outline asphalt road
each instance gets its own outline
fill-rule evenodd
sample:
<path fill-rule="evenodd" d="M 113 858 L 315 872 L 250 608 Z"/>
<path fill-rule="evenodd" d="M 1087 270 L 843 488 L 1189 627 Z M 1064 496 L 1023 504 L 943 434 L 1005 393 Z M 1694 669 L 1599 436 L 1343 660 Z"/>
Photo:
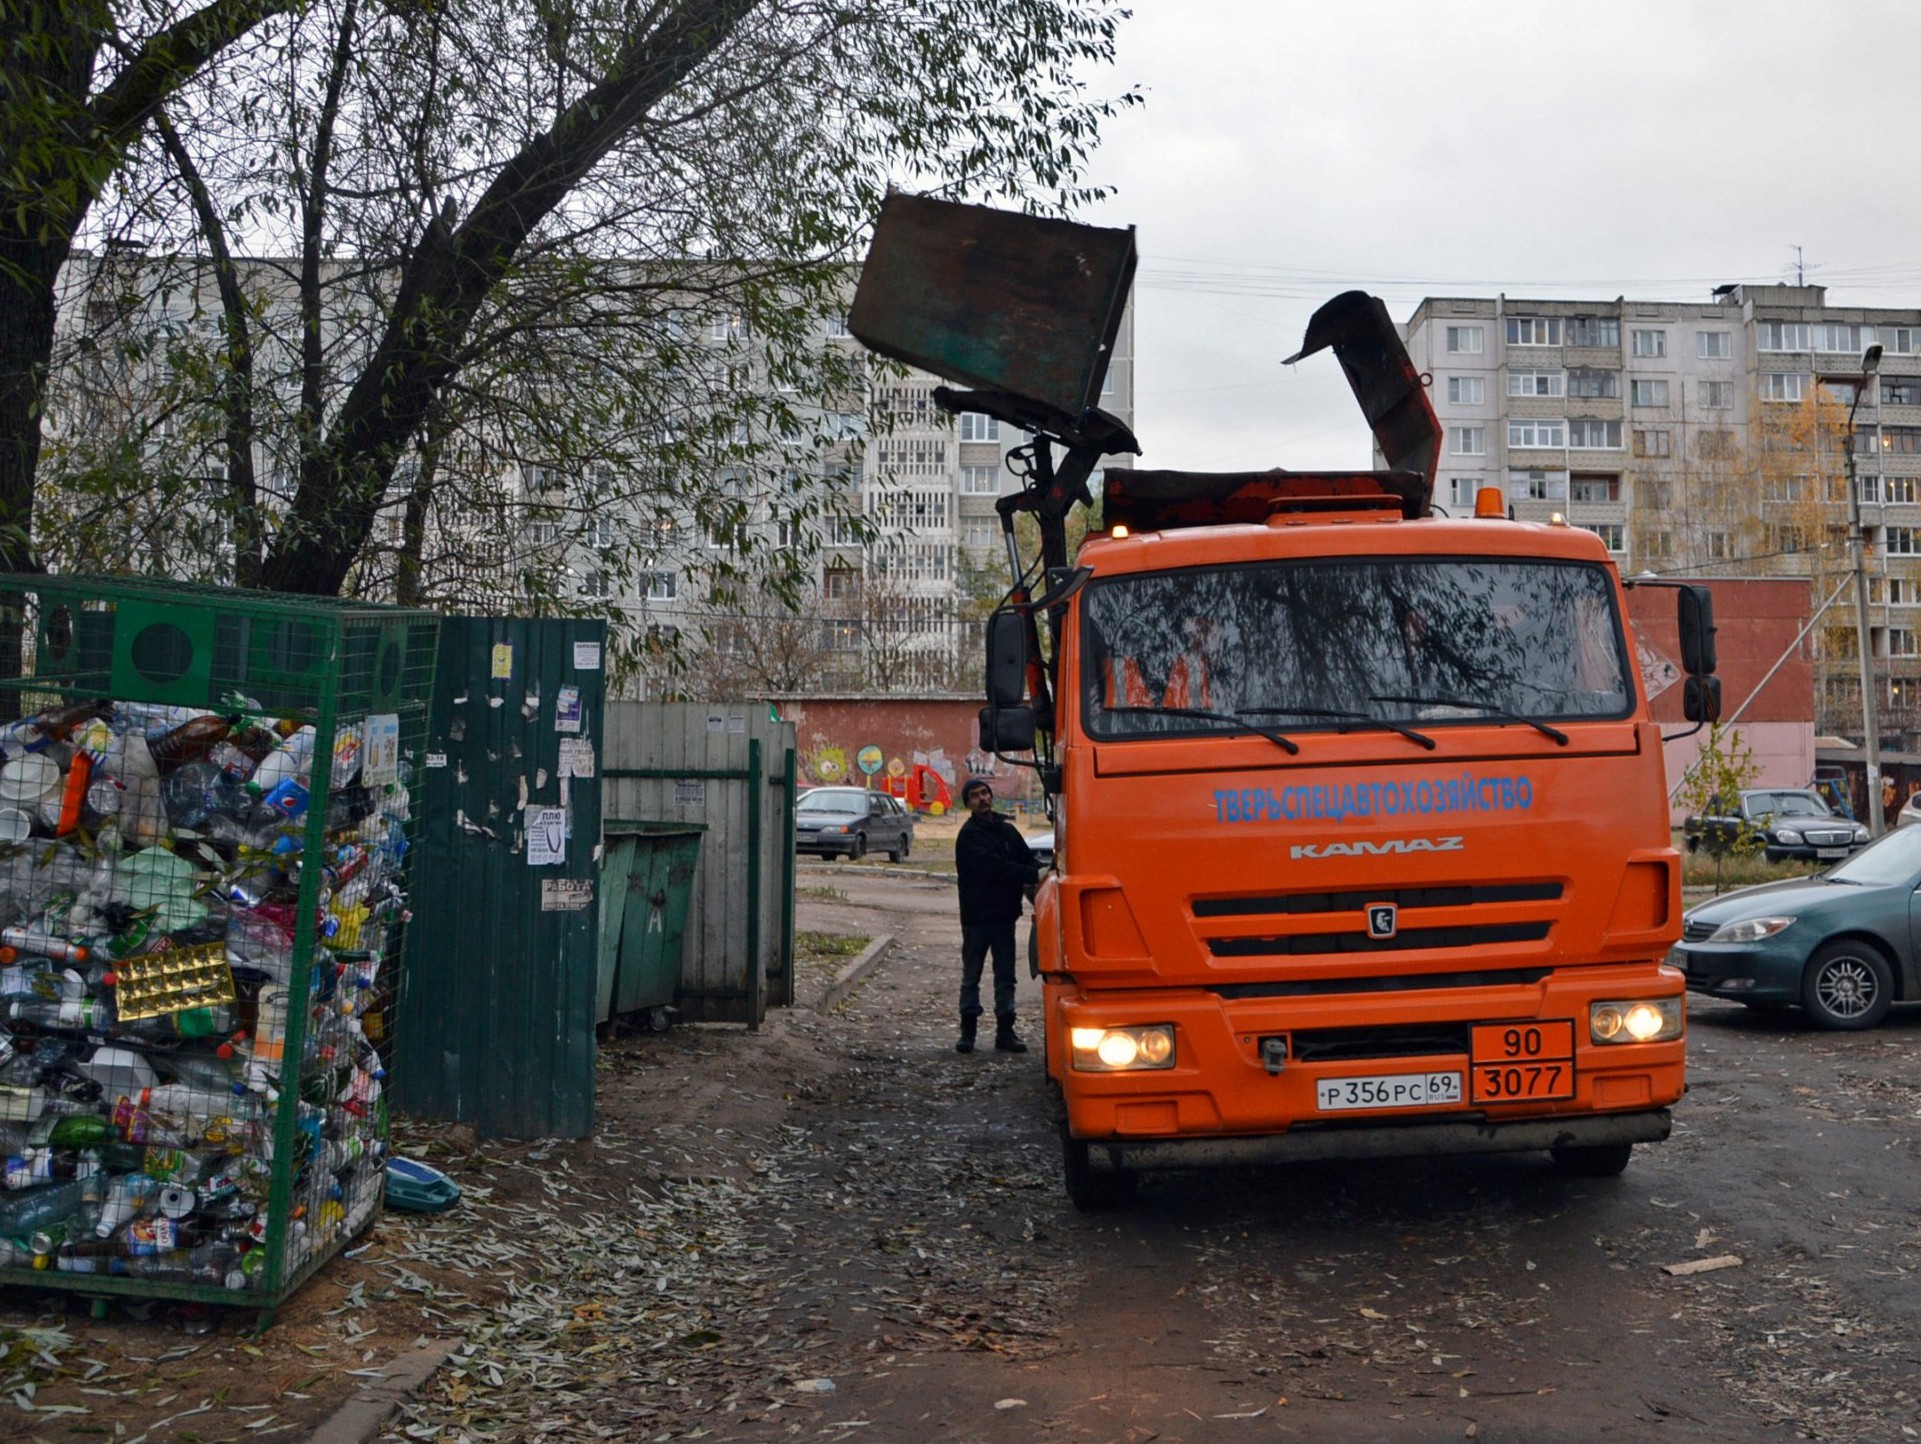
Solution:
<path fill-rule="evenodd" d="M 1766 1018 L 1727 1004 L 1696 1004 L 1691 1016 L 1690 1090 L 1669 1143 L 1640 1148 L 1624 1177 L 1602 1182 L 1564 1180 L 1535 1156 L 1323 1165 L 1150 1177 L 1126 1212 L 1083 1217 L 1066 1204 L 1039 1057 L 951 1051 L 958 947 L 951 886 L 845 867 L 803 870 L 801 927 L 895 936 L 885 960 L 818 1032 L 831 1065 L 794 1097 L 787 1121 L 808 1143 L 786 1162 L 780 1219 L 764 1242 L 788 1253 L 784 1302 L 794 1360 L 781 1389 L 700 1424 L 722 1438 L 837 1437 L 895 1440 L 1599 1440 L 1898 1440 L 1921 1435 L 1921 1010 L 1907 1009 L 1868 1035 L 1816 1034 L 1792 1014 Z M 1739 1265 L 1675 1277 L 1662 1266 L 1733 1255 Z M 1029 1032 L 1038 992 L 1022 979 Z"/>

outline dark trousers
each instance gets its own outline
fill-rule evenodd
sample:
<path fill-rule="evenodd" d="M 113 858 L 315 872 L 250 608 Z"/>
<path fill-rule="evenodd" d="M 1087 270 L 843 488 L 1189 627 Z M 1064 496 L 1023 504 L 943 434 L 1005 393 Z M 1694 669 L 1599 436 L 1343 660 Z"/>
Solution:
<path fill-rule="evenodd" d="M 986 959 L 991 951 L 993 962 L 994 1010 L 997 1022 L 1012 1023 L 1015 1016 L 1015 923 L 1011 921 L 1004 923 L 962 927 L 962 975 L 959 1006 L 962 1021 L 971 1021 L 983 1014 L 980 985 Z"/>

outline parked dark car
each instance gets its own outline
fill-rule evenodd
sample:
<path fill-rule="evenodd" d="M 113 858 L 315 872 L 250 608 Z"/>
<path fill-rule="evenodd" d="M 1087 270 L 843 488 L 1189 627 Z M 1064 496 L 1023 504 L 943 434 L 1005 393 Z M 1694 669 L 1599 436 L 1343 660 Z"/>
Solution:
<path fill-rule="evenodd" d="M 1055 837 L 1054 830 L 1050 827 L 1046 832 L 1026 834 L 1024 839 L 1034 859 L 1044 871 L 1054 866 Z"/>
<path fill-rule="evenodd" d="M 1707 812 L 1687 818 L 1682 826 L 1686 845 L 1690 851 L 1704 847 L 1713 852 L 1732 846 L 1744 830 L 1758 839 L 1767 861 L 1804 860 L 1839 861 L 1870 841 L 1869 829 L 1834 813 L 1815 791 L 1804 789 L 1750 789 L 1740 792 L 1737 804 L 1731 809 L 1716 799 Z"/>
<path fill-rule="evenodd" d="M 1851 1030 L 1871 1027 L 1882 1020 L 1893 1002 L 1921 999 L 1921 970 L 1917 966 L 1917 888 L 1921 888 L 1921 828 L 1902 828 L 1891 833 L 1825 873 L 1749 888 L 1711 901 L 1685 914 L 1683 940 L 1669 953 L 1669 962 L 1686 973 L 1689 990 L 1762 1008 L 1800 1006 L 1818 1027 Z"/>
<path fill-rule="evenodd" d="M 900 800 L 886 793 L 851 787 L 818 787 L 800 794 L 796 808 L 796 849 L 801 853 L 858 859 L 870 851 L 884 851 L 891 861 L 899 862 L 909 856 L 914 832 L 913 816 Z"/>

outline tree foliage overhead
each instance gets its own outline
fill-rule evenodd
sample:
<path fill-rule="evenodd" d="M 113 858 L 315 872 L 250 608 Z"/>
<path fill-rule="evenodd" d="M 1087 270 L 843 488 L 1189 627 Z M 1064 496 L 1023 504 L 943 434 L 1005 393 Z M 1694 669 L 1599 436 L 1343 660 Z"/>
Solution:
<path fill-rule="evenodd" d="M 571 562 L 617 591 L 699 526 L 709 534 L 715 587 L 743 584 L 756 557 L 773 557 L 775 586 L 792 584 L 832 523 L 850 439 L 885 419 L 864 416 L 866 359 L 849 343 L 822 344 L 823 323 L 841 312 L 864 230 L 890 184 L 1067 211 L 1093 196 L 1082 171 L 1113 100 L 1088 90 L 1084 76 L 1110 59 L 1122 10 L 1105 0 L 315 0 L 225 52 L 173 95 L 128 160 L 88 239 L 113 252 L 74 281 L 68 390 L 54 392 L 51 468 L 39 542 L 191 557 L 213 534 L 239 581 L 296 591 L 389 590 L 429 600 L 483 584 L 541 603 Z M 522 479 L 547 478 L 533 514 L 547 555 L 513 551 L 526 530 Z M 135 406 L 142 425 L 105 434 L 85 418 L 106 405 Z M 104 535 L 64 524 L 83 515 L 109 528 Z"/>

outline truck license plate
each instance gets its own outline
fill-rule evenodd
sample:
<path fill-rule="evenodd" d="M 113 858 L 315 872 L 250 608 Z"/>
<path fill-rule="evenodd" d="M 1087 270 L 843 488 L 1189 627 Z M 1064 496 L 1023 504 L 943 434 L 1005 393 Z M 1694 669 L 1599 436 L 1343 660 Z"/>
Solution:
<path fill-rule="evenodd" d="M 1575 1092 L 1573 1022 L 1565 1019 L 1475 1026 L 1471 1038 L 1471 1098 L 1474 1103 L 1515 1102 L 1571 1098 Z"/>
<path fill-rule="evenodd" d="M 1318 1111 L 1325 1111 L 1458 1105 L 1462 1100 L 1462 1078 L 1459 1072 L 1436 1072 L 1318 1079 L 1316 1083 Z"/>

